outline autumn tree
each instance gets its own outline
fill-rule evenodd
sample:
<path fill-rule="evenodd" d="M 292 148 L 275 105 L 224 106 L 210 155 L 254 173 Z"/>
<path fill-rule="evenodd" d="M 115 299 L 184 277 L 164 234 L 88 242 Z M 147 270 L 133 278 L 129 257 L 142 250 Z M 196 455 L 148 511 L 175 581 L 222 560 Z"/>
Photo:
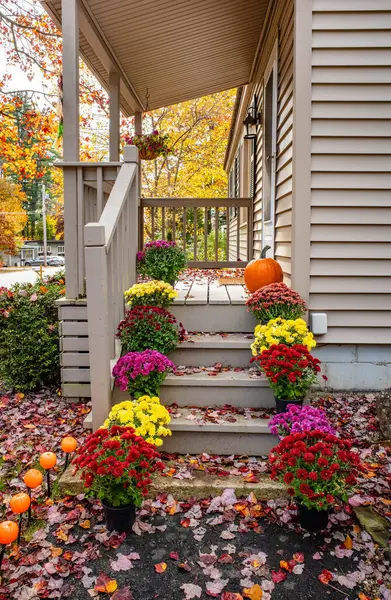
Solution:
<path fill-rule="evenodd" d="M 57 156 L 54 145 L 54 140 L 56 136 L 57 124 L 50 111 L 40 111 L 26 93 L 14 97 L 0 105 L 0 163 L 4 174 L 16 183 L 20 184 L 25 194 L 24 208 L 28 211 L 28 222 L 24 232 L 26 237 L 35 237 L 35 225 L 40 219 L 40 214 L 42 198 L 42 187 L 44 183 L 49 191 L 53 183 L 55 194 L 61 193 L 56 182 L 58 175 L 53 170 L 52 164 Z"/>
<path fill-rule="evenodd" d="M 0 178 L 0 253 L 13 254 L 17 252 L 20 240 L 20 235 L 27 222 L 27 215 L 23 207 L 25 200 L 25 194 L 20 186 L 7 180 L 4 178 Z"/>
<path fill-rule="evenodd" d="M 227 179 L 223 164 L 235 96 L 235 90 L 229 90 L 153 111 L 144 116 L 143 129 L 146 133 L 155 129 L 169 135 L 172 152 L 166 157 L 151 161 L 142 161 L 143 184 L 143 195 L 157 197 L 224 197 L 227 193 Z"/>

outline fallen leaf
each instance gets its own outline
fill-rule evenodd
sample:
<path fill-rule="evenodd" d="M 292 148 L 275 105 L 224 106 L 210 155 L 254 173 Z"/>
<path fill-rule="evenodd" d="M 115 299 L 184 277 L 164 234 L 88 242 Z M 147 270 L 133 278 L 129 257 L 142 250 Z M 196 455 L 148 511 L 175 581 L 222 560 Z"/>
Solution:
<path fill-rule="evenodd" d="M 154 567 L 156 572 L 159 573 L 164 573 L 167 568 L 167 564 L 164 562 L 160 562 L 162 563 L 155 564 Z"/>
<path fill-rule="evenodd" d="M 331 572 L 326 569 L 323 569 L 321 573 L 318 577 L 319 581 L 324 584 L 326 585 L 331 581 L 333 580 L 333 576 Z"/>
<path fill-rule="evenodd" d="M 300 552 L 296 553 L 294 553 L 293 558 L 293 560 L 297 563 L 303 563 L 304 561 L 304 554 Z"/>
<path fill-rule="evenodd" d="M 275 583 L 280 583 L 286 579 L 287 575 L 287 574 L 280 570 L 281 571 L 275 572 L 277 571 L 272 571 L 272 581 Z"/>
<path fill-rule="evenodd" d="M 345 548 L 351 550 L 353 546 L 352 538 L 348 535 L 347 535 L 345 539 L 344 544 Z"/>
<path fill-rule="evenodd" d="M 115 591 L 116 592 L 112 595 L 110 600 L 133 600 L 134 598 L 132 593 L 129 587 L 126 587 L 119 590 Z"/>
<path fill-rule="evenodd" d="M 89 519 L 86 519 L 86 520 L 79 522 L 79 526 L 85 529 L 89 529 L 91 525 L 91 523 Z"/>
<path fill-rule="evenodd" d="M 111 579 L 107 574 L 101 573 L 98 578 L 94 587 L 95 591 L 104 593 L 111 594 L 117 590 L 117 582 L 115 579 Z"/>
<path fill-rule="evenodd" d="M 243 596 L 242 595 L 238 593 L 228 592 L 224 592 L 221 597 L 221 600 L 243 600 Z"/>
<path fill-rule="evenodd" d="M 243 589 L 243 596 L 250 599 L 251 600 L 261 600 L 263 595 L 263 592 L 259 584 L 256 584 L 250 588 L 247 588 Z"/>
<path fill-rule="evenodd" d="M 194 598 L 201 598 L 202 590 L 203 589 L 199 586 L 191 583 L 189 584 L 184 584 L 180 587 L 184 592 L 186 600 L 191 600 Z"/>
<path fill-rule="evenodd" d="M 178 569 L 182 570 L 186 572 L 191 572 L 192 569 L 190 565 L 186 563 L 179 563 L 178 565 Z"/>
<path fill-rule="evenodd" d="M 170 555 L 169 555 L 171 559 L 175 561 L 179 560 L 179 553 L 177 552 L 171 552 Z"/>

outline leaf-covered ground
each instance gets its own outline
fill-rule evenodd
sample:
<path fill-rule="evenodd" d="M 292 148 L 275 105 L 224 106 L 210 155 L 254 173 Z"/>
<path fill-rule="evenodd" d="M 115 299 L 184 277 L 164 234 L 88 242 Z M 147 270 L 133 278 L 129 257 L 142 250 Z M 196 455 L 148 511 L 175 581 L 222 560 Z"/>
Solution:
<path fill-rule="evenodd" d="M 0 600 L 34 600 L 52 598 L 129 600 L 215 598 L 222 600 L 349 599 L 391 600 L 391 578 L 388 552 L 377 548 L 368 534 L 359 528 L 349 506 L 336 510 L 330 519 L 329 529 L 324 536 L 301 532 L 297 524 L 296 508 L 285 499 L 260 503 L 252 495 L 246 499 L 237 499 L 231 490 L 227 490 L 219 497 L 184 503 L 164 494 L 147 501 L 139 512 L 133 533 L 127 536 L 107 533 L 100 505 L 81 496 L 74 498 L 59 498 L 55 487 L 53 500 L 45 502 L 44 490 L 38 490 L 33 506 L 34 519 L 20 548 L 15 547 L 3 563 L 3 576 L 0 588 Z M 36 466 L 39 453 L 45 450 L 58 450 L 60 441 L 66 433 L 83 438 L 82 420 L 89 409 L 85 404 L 67 404 L 53 393 L 45 392 L 37 395 L 0 394 L 1 455 L 0 484 L 2 518 L 11 516 L 8 507 L 10 495 L 25 488 L 21 477 L 28 467 Z M 375 414 L 375 398 L 372 394 L 319 396 L 314 401 L 325 408 L 341 434 L 354 439 L 365 464 L 360 482 L 360 490 L 351 501 L 353 505 L 371 503 L 386 517 L 390 518 L 390 499 L 391 459 L 389 450 L 377 443 L 377 424 Z M 268 469 L 266 460 L 243 457 L 212 457 L 205 455 L 181 458 L 167 470 L 167 476 L 189 479 L 196 468 L 223 476 L 233 473 L 251 479 Z M 62 456 L 56 476 L 62 471 Z"/>

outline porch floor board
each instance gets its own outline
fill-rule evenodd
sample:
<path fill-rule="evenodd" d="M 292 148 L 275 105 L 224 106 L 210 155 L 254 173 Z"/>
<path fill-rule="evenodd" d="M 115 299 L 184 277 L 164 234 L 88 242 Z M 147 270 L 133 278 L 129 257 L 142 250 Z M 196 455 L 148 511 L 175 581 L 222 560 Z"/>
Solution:
<path fill-rule="evenodd" d="M 220 285 L 215 281 L 206 280 L 198 280 L 191 282 L 178 281 L 174 288 L 178 292 L 178 296 L 174 300 L 173 305 L 244 305 L 247 298 L 247 293 L 244 285 Z"/>

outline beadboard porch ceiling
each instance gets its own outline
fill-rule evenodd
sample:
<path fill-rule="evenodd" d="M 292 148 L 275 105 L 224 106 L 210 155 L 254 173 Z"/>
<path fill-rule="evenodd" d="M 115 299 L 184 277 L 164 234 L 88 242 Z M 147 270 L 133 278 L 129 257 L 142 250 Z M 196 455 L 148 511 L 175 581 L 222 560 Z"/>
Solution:
<path fill-rule="evenodd" d="M 114 66 L 121 72 L 121 106 L 125 114 L 132 114 L 136 111 L 145 108 L 145 96 L 147 86 L 149 91 L 149 108 L 154 109 L 227 89 L 238 87 L 249 82 L 257 52 L 257 48 L 270 0 L 80 0 L 80 54 L 104 86 L 108 88 L 108 70 Z M 42 0 L 42 4 L 61 29 L 61 0 Z"/>

